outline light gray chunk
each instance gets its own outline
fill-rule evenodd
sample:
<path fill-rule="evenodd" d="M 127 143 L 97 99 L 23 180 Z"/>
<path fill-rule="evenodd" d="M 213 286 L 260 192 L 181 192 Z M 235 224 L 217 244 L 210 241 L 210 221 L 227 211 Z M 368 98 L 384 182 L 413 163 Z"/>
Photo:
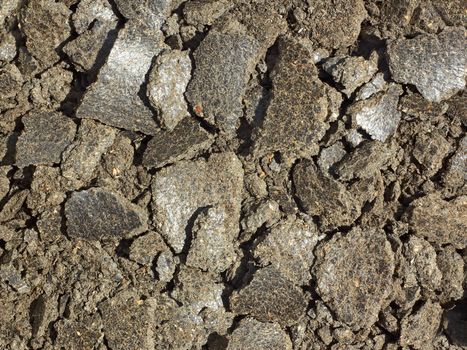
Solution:
<path fill-rule="evenodd" d="M 70 236 L 93 239 L 110 238 L 120 238 L 129 236 L 144 232 L 147 227 L 147 218 L 142 209 L 135 205 L 119 194 L 103 188 L 90 188 L 92 189 L 74 192 L 65 204 L 65 212 L 67 231 Z"/>
<path fill-rule="evenodd" d="M 75 123 L 69 118 L 58 112 L 33 111 L 21 119 L 24 125 L 24 129 L 18 139 L 16 146 L 16 163 L 19 167 L 23 167 L 34 164 L 35 165 L 42 164 L 59 163 L 61 159 L 61 154 L 74 138 L 76 127 Z"/>
<path fill-rule="evenodd" d="M 86 182 L 92 179 L 94 171 L 98 165 L 102 155 L 114 142 L 116 134 L 116 129 L 106 126 L 92 120 L 82 120 L 77 137 L 63 154 L 61 168 L 63 176 L 69 179 L 82 181 Z"/>
<path fill-rule="evenodd" d="M 384 141 L 396 132 L 400 121 L 401 115 L 397 108 L 398 106 L 399 97 L 402 93 L 402 90 L 399 86 L 395 85 L 390 86 L 387 92 L 383 92 L 373 96 L 366 100 L 356 102 L 350 107 L 349 111 L 358 126 L 364 129 L 375 140 Z"/>
<path fill-rule="evenodd" d="M 0 61 L 8 62 L 12 61 L 15 57 L 17 52 L 16 47 L 16 40 L 12 33 L 6 32 L 4 32 L 0 30 Z"/>
<path fill-rule="evenodd" d="M 465 43 L 465 29 L 461 27 L 448 27 L 438 35 L 422 34 L 412 39 L 400 39 L 390 44 L 388 49 L 389 59 L 389 64 L 394 80 L 402 83 L 415 85 L 420 93 L 429 101 L 437 102 L 449 98 L 465 87 L 466 63 L 467 53 Z"/>
<path fill-rule="evenodd" d="M 154 218 L 156 224 L 161 233 L 176 252 L 182 252 L 185 243 L 186 231 L 190 220 L 195 218 L 199 209 L 215 205 L 221 205 L 225 207 L 227 212 L 227 234 L 235 238 L 238 233 L 238 224 L 240 213 L 240 204 L 243 185 L 243 169 L 241 163 L 235 154 L 229 153 L 214 154 L 208 160 L 188 161 L 182 161 L 157 172 L 153 179 L 152 185 Z"/>
<path fill-rule="evenodd" d="M 130 20 L 126 24 L 125 28 L 120 31 L 117 39 L 110 53 L 106 63 L 100 71 L 97 81 L 88 89 L 80 106 L 77 111 L 77 117 L 84 118 L 96 119 L 105 124 L 133 131 L 139 131 L 146 134 L 154 134 L 158 129 L 152 110 L 147 105 L 144 100 L 144 85 L 146 81 L 146 76 L 152 64 L 153 58 L 163 49 L 162 36 L 160 30 L 145 31 L 139 26 L 139 22 Z M 161 21 L 165 13 L 153 13 L 152 16 Z"/>
<path fill-rule="evenodd" d="M 153 68 L 150 73 L 147 91 L 148 97 L 151 103 L 158 111 L 158 118 L 162 126 L 171 131 L 182 119 L 188 115 L 187 106 L 184 95 L 188 83 L 191 77 L 191 61 L 187 51 L 165 51 L 160 55 L 157 58 Z"/>
<path fill-rule="evenodd" d="M 390 292 L 393 272 L 395 267 L 394 262 L 394 256 L 390 244 L 387 240 L 383 231 L 375 230 L 366 231 L 356 228 L 345 236 L 337 235 L 327 242 L 320 246 L 317 252 L 317 262 L 315 268 L 315 272 L 317 283 L 317 291 L 322 298 L 339 319 L 355 329 L 365 328 L 370 326 L 377 321 L 379 311 Z"/>
<path fill-rule="evenodd" d="M 333 173 L 334 165 L 342 159 L 346 154 L 346 152 L 342 143 L 343 142 L 337 142 L 332 145 L 326 148 L 322 149 L 317 163 L 321 169 L 325 173 Z"/>
<path fill-rule="evenodd" d="M 226 270 L 234 261 L 236 257 L 232 235 L 229 231 L 227 213 L 224 208 L 217 206 L 206 210 L 199 215 L 194 223 L 192 231 L 193 239 L 187 258 L 186 265 L 196 267 L 204 271 L 210 271 L 216 273 L 220 273 Z"/>

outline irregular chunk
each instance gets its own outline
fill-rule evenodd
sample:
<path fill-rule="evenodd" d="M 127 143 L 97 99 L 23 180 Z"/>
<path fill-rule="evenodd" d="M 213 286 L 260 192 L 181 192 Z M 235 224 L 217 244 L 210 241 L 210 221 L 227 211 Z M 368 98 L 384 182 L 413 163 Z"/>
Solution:
<path fill-rule="evenodd" d="M 210 134 L 204 130 L 194 118 L 187 117 L 178 124 L 173 131 L 162 130 L 157 132 L 149 142 L 143 156 L 142 164 L 146 167 L 151 168 L 153 167 L 158 168 L 183 159 L 188 159 L 192 158 L 199 153 L 207 149 L 214 141 Z"/>
<path fill-rule="evenodd" d="M 23 78 L 20 71 L 14 64 L 8 64 L 0 68 L 0 89 L 1 93 L 0 100 L 15 97 L 21 88 L 23 83 Z"/>
<path fill-rule="evenodd" d="M 296 194 L 302 206 L 306 213 L 312 216 L 319 216 L 321 226 L 325 229 L 329 229 L 352 224 L 355 219 L 359 216 L 361 211 L 351 194 L 344 185 L 326 175 L 320 170 L 310 161 L 303 161 L 296 166 L 293 172 L 293 180 Z"/>
<path fill-rule="evenodd" d="M 127 297 L 122 293 L 99 305 L 99 309 L 102 315 L 104 333 L 110 348 L 117 350 L 138 349 L 154 349 L 154 330 L 153 325 L 155 316 L 154 313 L 155 307 L 153 299 L 138 299 L 133 296 Z"/>
<path fill-rule="evenodd" d="M 311 38 L 315 40 L 320 44 L 328 48 L 337 48 L 349 46 L 355 42 L 360 32 L 360 27 L 367 14 L 363 0 L 308 0 L 310 7 L 311 13 L 308 19 L 310 24 Z"/>
<path fill-rule="evenodd" d="M 67 231 L 69 235 L 79 237 L 92 239 L 109 238 L 115 237 L 118 238 L 125 237 L 140 233 L 145 231 L 147 224 L 147 218 L 142 209 L 132 203 L 117 193 L 101 188 L 91 188 L 91 189 L 75 192 L 71 196 L 65 204 L 65 212 Z"/>
<path fill-rule="evenodd" d="M 262 225 L 271 226 L 275 222 L 279 220 L 281 215 L 278 203 L 272 200 L 263 200 L 261 201 L 252 203 L 251 205 L 246 205 L 245 214 L 243 219 L 241 222 L 242 230 L 252 234 L 256 232 Z"/>
<path fill-rule="evenodd" d="M 400 344 L 403 346 L 411 346 L 416 349 L 423 349 L 425 345 L 431 343 L 437 332 L 440 324 L 443 309 L 437 304 L 427 301 L 417 312 L 404 318 L 401 323 L 401 327 Z"/>
<path fill-rule="evenodd" d="M 144 36 L 131 26 L 121 30 L 104 67 L 100 71 L 97 82 L 88 89 L 80 106 L 77 111 L 77 117 L 96 119 L 105 124 L 134 131 L 138 131 L 148 134 L 154 134 L 158 129 L 151 110 L 145 105 L 139 94 L 142 85 L 145 81 L 145 77 L 151 65 L 153 57 L 160 52 L 162 44 L 157 45 L 157 40 L 150 36 Z"/>
<path fill-rule="evenodd" d="M 0 61 L 8 62 L 12 61 L 15 57 L 17 53 L 16 44 L 16 40 L 12 33 L 8 32 L 4 32 L 0 29 Z"/>
<path fill-rule="evenodd" d="M 282 276 L 272 265 L 259 270 L 254 274 L 251 282 L 240 290 L 233 293 L 230 299 L 231 309 L 238 314 L 248 314 L 263 322 L 276 322 L 284 326 L 289 326 L 297 323 L 304 314 L 306 309 L 307 303 L 305 295 L 301 289 L 296 286 L 290 281 Z"/>
<path fill-rule="evenodd" d="M 420 94 L 416 93 L 411 93 L 401 97 L 400 102 L 399 109 L 403 112 L 409 115 L 414 116 L 422 120 L 428 120 L 432 118 L 438 117 L 446 112 L 449 106 L 446 102 L 436 103 L 430 102 L 423 98 Z"/>
<path fill-rule="evenodd" d="M 437 255 L 437 265 L 442 274 L 442 279 L 440 283 L 441 291 L 439 298 L 440 302 L 444 304 L 452 300 L 461 299 L 464 292 L 463 288 L 464 272 L 464 262 L 461 255 L 457 253 L 455 249 L 451 246 L 447 246 Z"/>
<path fill-rule="evenodd" d="M 184 18 L 188 24 L 196 26 L 201 24 L 204 25 L 212 25 L 214 21 L 235 5 L 236 4 L 228 0 L 193 0 L 186 2 L 183 8 L 183 12 Z"/>
<path fill-rule="evenodd" d="M 376 56 L 372 56 L 371 60 L 366 60 L 362 57 L 354 56 L 356 57 L 346 56 L 335 56 L 325 61 L 322 68 L 333 77 L 334 81 L 343 86 L 342 91 L 349 97 L 361 85 L 369 81 L 378 70 Z"/>
<path fill-rule="evenodd" d="M 406 274 L 414 274 L 418 284 L 422 289 L 423 294 L 428 298 L 433 295 L 434 291 L 439 288 L 442 276 L 441 272 L 438 268 L 437 263 L 437 258 L 435 250 L 428 242 L 421 238 L 412 235 L 404 246 L 403 253 L 407 263 L 406 270 Z"/>
<path fill-rule="evenodd" d="M 356 178 L 361 178 L 361 179 L 373 177 L 375 173 L 382 169 L 394 155 L 393 150 L 387 145 L 378 141 L 368 141 L 362 143 L 354 150 L 340 161 L 335 167 L 335 172 L 341 180 L 347 181 Z"/>
<path fill-rule="evenodd" d="M 452 157 L 450 158 L 447 171 L 444 175 L 444 179 L 446 183 L 459 187 L 463 185 L 467 179 L 467 136 L 465 136 L 460 140 L 458 148 Z"/>
<path fill-rule="evenodd" d="M 240 212 L 240 204 L 243 185 L 243 171 L 241 163 L 233 153 L 213 154 L 208 160 L 184 161 L 160 170 L 154 177 L 152 185 L 154 218 L 157 226 L 161 233 L 176 252 L 181 252 L 184 246 L 186 237 L 186 231 L 191 220 L 195 219 L 200 209 L 215 205 L 224 205 L 227 214 L 226 233 L 235 237 L 238 233 L 238 224 Z"/>
<path fill-rule="evenodd" d="M 151 265 L 158 252 L 169 251 L 169 249 L 164 242 L 161 236 L 156 232 L 150 232 L 141 237 L 136 238 L 132 243 L 129 250 L 129 258 L 143 265 Z"/>
<path fill-rule="evenodd" d="M 412 229 L 416 235 L 426 238 L 430 242 L 436 243 L 441 245 L 446 244 L 451 244 L 460 250 L 467 246 L 467 197 L 462 196 L 448 202 L 440 198 L 439 194 L 434 193 L 415 200 L 410 207 L 407 216 Z"/>
<path fill-rule="evenodd" d="M 48 67 L 59 61 L 60 57 L 57 51 L 58 47 L 68 38 L 71 33 L 71 29 L 69 23 L 69 19 L 71 12 L 66 5 L 50 0 L 38 0 L 29 2 L 27 6 L 23 9 L 21 19 L 21 28 L 26 37 L 26 45 L 29 51 L 44 67 Z"/>
<path fill-rule="evenodd" d="M 311 278 L 310 273 L 310 268 L 314 260 L 313 250 L 318 240 L 318 230 L 310 218 L 298 218 L 294 216 L 290 216 L 270 228 L 266 236 L 257 240 L 255 243 L 253 251 L 254 257 L 259 260 L 262 265 L 267 265 L 271 264 L 285 277 L 298 285 L 305 285 L 309 284 Z"/>
<path fill-rule="evenodd" d="M 147 91 L 148 97 L 151 103 L 158 111 L 158 118 L 162 125 L 164 127 L 171 131 L 184 117 L 188 115 L 187 106 L 184 95 L 188 83 L 191 77 L 191 61 L 187 51 L 175 51 L 165 51 L 158 56 L 150 73 Z"/>
<path fill-rule="evenodd" d="M 430 177 L 436 174 L 443 166 L 443 160 L 447 155 L 451 148 L 450 144 L 438 130 L 434 130 L 429 134 L 421 133 L 416 136 L 415 144 L 413 150 L 413 157 L 418 161 L 425 176 Z"/>
<path fill-rule="evenodd" d="M 73 73 L 67 69 L 65 69 L 66 65 L 56 65 L 41 74 L 40 79 L 33 86 L 30 96 L 34 104 L 43 106 L 49 109 L 58 109 L 66 98 L 69 95 L 73 78 Z"/>
<path fill-rule="evenodd" d="M 227 350 L 268 350 L 272 349 L 279 350 L 292 350 L 292 343 L 287 333 L 281 329 L 279 325 L 275 323 L 263 323 L 251 318 L 246 318 L 241 320 L 239 324 L 231 334 L 227 348 Z"/>
<path fill-rule="evenodd" d="M 69 179 L 86 182 L 92 179 L 94 171 L 98 165 L 102 155 L 113 144 L 116 134 L 116 130 L 110 127 L 101 124 L 92 120 L 82 120 L 77 137 L 63 154 L 61 168 L 63 176 Z"/>
<path fill-rule="evenodd" d="M 400 122 L 401 114 L 397 109 L 398 105 L 399 97 L 402 93 L 402 89 L 398 86 L 394 84 L 388 88 L 387 92 L 378 93 L 366 100 L 356 102 L 350 107 L 349 112 L 353 117 L 357 125 L 362 128 L 371 135 L 372 138 L 383 142 L 388 138 L 395 133 Z"/>
<path fill-rule="evenodd" d="M 230 229 L 226 225 L 228 222 L 225 209 L 221 207 L 213 207 L 204 212 L 200 213 L 193 225 L 192 232 L 193 236 L 191 246 L 187 258 L 186 265 L 199 268 L 204 271 L 210 271 L 216 273 L 220 273 L 226 270 L 233 262 L 236 256 L 233 244 L 231 233 L 226 230 Z"/>
<path fill-rule="evenodd" d="M 176 286 L 170 296 L 191 310 L 194 314 L 198 314 L 203 309 L 208 308 L 214 310 L 223 308 L 222 295 L 224 287 L 222 283 L 216 283 L 212 276 L 209 274 L 196 269 L 184 267 L 179 272 L 176 278 Z"/>
<path fill-rule="evenodd" d="M 101 328 L 102 326 L 101 321 L 97 314 L 89 315 L 80 316 L 81 320 L 72 320 L 66 319 L 60 320 L 54 324 L 54 328 L 57 332 L 56 345 L 72 350 L 92 349 L 98 342 L 101 336 Z"/>
<path fill-rule="evenodd" d="M 243 114 L 243 108 L 242 99 L 245 93 L 250 75 L 253 71 L 258 60 L 274 42 L 283 27 L 283 20 L 264 6 L 260 12 L 250 12 L 233 14 L 219 21 L 218 25 L 213 27 L 198 47 L 194 53 L 194 72 L 193 77 L 188 86 L 186 96 L 196 114 L 215 124 L 224 132 L 231 134 L 239 127 L 239 119 Z"/>
<path fill-rule="evenodd" d="M 430 101 L 437 102 L 452 96 L 457 92 L 465 87 L 466 63 L 467 52 L 464 44 L 465 40 L 465 28 L 448 27 L 436 36 L 428 34 L 422 34 L 412 39 L 400 39 L 390 44 L 388 50 L 389 60 L 389 64 L 394 80 L 402 83 L 415 85 L 424 98 Z"/>
<path fill-rule="evenodd" d="M 195 67 L 193 78 L 189 84 L 186 95 L 193 108 L 195 113 L 218 125 L 223 129 L 231 132 L 237 128 L 238 119 L 242 116 L 242 97 L 246 88 L 247 80 L 254 68 L 259 45 L 256 39 L 250 36 L 241 34 L 222 33 L 215 31 L 211 31 L 196 50 L 194 54 Z"/>
<path fill-rule="evenodd" d="M 326 148 L 322 149 L 317 163 L 322 171 L 325 173 L 333 173 L 335 164 L 339 162 L 347 153 L 344 148 L 343 142 L 337 142 L 332 145 Z"/>
<path fill-rule="evenodd" d="M 300 151 L 316 151 L 317 143 L 323 136 L 328 126 L 324 123 L 328 113 L 328 102 L 324 86 L 318 78 L 316 68 L 313 62 L 311 52 L 299 40 L 283 37 L 279 41 L 279 57 L 272 73 L 272 93 L 270 103 L 267 109 L 265 119 L 255 136 L 256 151 L 261 154 L 281 150 Z"/>
<path fill-rule="evenodd" d="M 33 111 L 22 118 L 24 129 L 18 139 L 16 146 L 16 164 L 20 167 L 24 167 L 32 164 L 36 165 L 41 164 L 59 163 L 61 159 L 61 154 L 74 138 L 76 127 L 75 123 L 69 118 L 58 112 Z"/>
<path fill-rule="evenodd" d="M 84 0 L 79 3 L 73 17 L 73 25 L 79 36 L 75 39 L 66 44 L 63 50 L 71 59 L 77 69 L 83 71 L 91 70 L 96 64 L 99 66 L 104 63 L 103 59 L 105 56 L 102 51 L 106 51 L 110 50 L 107 40 L 111 41 L 116 36 L 113 31 L 117 24 L 117 18 L 107 0 Z"/>
<path fill-rule="evenodd" d="M 317 292 L 341 321 L 345 322 L 355 330 L 368 327 L 377 321 L 379 312 L 383 303 L 390 293 L 393 272 L 395 267 L 394 262 L 394 256 L 390 244 L 387 240 L 383 231 L 375 230 L 366 231 L 356 228 L 345 236 L 337 235 L 318 248 L 315 272 L 317 284 Z"/>

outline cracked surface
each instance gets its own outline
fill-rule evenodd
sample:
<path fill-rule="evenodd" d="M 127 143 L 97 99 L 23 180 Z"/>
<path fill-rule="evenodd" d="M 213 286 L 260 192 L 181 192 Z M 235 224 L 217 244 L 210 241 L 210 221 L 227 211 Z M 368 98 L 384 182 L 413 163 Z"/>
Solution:
<path fill-rule="evenodd" d="M 0 1 L 0 320 L 0 349 L 10 350 L 306 350 L 461 350 L 466 348 L 467 204 L 466 180 L 467 124 L 465 41 L 466 4 L 459 0 L 5 0 Z"/>

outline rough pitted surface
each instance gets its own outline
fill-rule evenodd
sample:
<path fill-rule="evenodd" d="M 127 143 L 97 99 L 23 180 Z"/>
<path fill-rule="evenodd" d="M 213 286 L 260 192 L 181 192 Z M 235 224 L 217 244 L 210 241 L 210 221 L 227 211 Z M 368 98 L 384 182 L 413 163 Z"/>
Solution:
<path fill-rule="evenodd" d="M 315 268 L 317 287 L 317 291 L 321 297 L 336 314 L 339 319 L 355 329 L 359 329 L 375 322 L 378 316 L 378 311 L 385 300 L 389 296 L 392 277 L 394 270 L 394 255 L 384 233 L 378 230 L 363 231 L 359 229 L 355 229 L 344 236 L 336 237 L 320 246 L 317 255 L 317 264 Z"/>
<path fill-rule="evenodd" d="M 465 92 L 467 2 L 457 0 L 0 0 L 0 350 L 17 350 L 462 350 L 466 348 L 467 150 L 467 96 Z"/>
<path fill-rule="evenodd" d="M 21 167 L 33 164 L 44 164 L 59 163 L 61 159 L 61 154 L 72 141 L 75 135 L 76 125 L 71 119 L 57 112 L 33 111 L 21 119 L 24 126 L 24 131 L 19 137 L 16 146 L 16 164 Z"/>
<path fill-rule="evenodd" d="M 208 160 L 198 160 L 194 162 L 184 161 L 163 169 L 157 173 L 152 182 L 154 217 L 159 230 L 176 252 L 181 252 L 185 244 L 187 232 L 190 228 L 190 222 L 197 218 L 200 208 L 207 208 L 214 205 L 224 205 L 227 212 L 224 225 L 227 226 L 228 234 L 234 237 L 238 234 L 238 221 L 240 214 L 240 205 L 243 177 L 243 170 L 240 162 L 236 155 L 232 153 L 213 154 Z"/>
<path fill-rule="evenodd" d="M 262 322 L 276 322 L 284 326 L 289 326 L 298 322 L 300 318 L 304 315 L 306 307 L 304 296 L 304 292 L 290 281 L 284 277 L 272 266 L 268 266 L 255 272 L 251 281 L 249 284 L 233 294 L 230 300 L 232 310 L 237 313 L 250 315 Z"/>
<path fill-rule="evenodd" d="M 388 51 L 390 68 L 394 79 L 398 82 L 415 85 L 424 98 L 430 101 L 438 102 L 452 96 L 457 92 L 465 87 L 466 66 L 465 29 L 461 27 L 448 27 L 436 36 L 427 34 L 418 36 L 412 39 L 404 39 L 398 40 L 391 44 Z"/>
<path fill-rule="evenodd" d="M 151 103 L 159 112 L 158 117 L 162 125 L 169 130 L 173 130 L 178 123 L 188 114 L 186 102 L 184 96 L 187 85 L 191 77 L 191 69 L 192 71 L 191 61 L 188 52 L 174 51 L 164 51 L 157 59 L 150 73 L 147 91 L 148 96 Z"/>
<path fill-rule="evenodd" d="M 111 191 L 100 188 L 90 188 L 92 189 L 74 192 L 67 201 L 65 207 L 65 215 L 66 219 L 67 233 L 72 236 L 94 239 L 105 238 L 117 238 L 140 233 L 145 230 L 147 218 L 145 216 L 143 211 L 120 195 Z"/>

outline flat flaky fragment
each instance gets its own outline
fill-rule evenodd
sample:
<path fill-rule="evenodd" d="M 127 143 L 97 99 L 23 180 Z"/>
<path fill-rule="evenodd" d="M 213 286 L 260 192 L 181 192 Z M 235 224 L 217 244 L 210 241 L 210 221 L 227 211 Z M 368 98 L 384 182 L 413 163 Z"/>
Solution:
<path fill-rule="evenodd" d="M 216 205 L 222 205 L 226 211 L 227 219 L 225 224 L 228 228 L 228 234 L 235 238 L 238 233 L 238 224 L 240 213 L 240 205 L 243 186 L 243 171 L 242 164 L 234 153 L 226 152 L 227 153 L 213 154 L 208 160 L 182 161 L 157 172 L 153 179 L 152 186 L 154 219 L 159 231 L 176 252 L 181 252 L 184 246 L 188 228 L 191 220 L 195 219 L 201 209 Z"/>
<path fill-rule="evenodd" d="M 349 108 L 349 112 L 354 119 L 356 124 L 367 132 L 375 140 L 384 141 L 396 132 L 401 118 L 401 114 L 397 108 L 398 106 L 399 97 L 402 93 L 402 89 L 396 84 L 390 86 L 386 92 L 382 92 L 375 95 L 366 100 L 359 101 L 355 103 Z"/>
<path fill-rule="evenodd" d="M 142 209 L 132 203 L 118 193 L 102 188 L 89 188 L 91 189 L 74 192 L 72 194 L 65 204 L 65 213 L 67 232 L 70 236 L 93 239 L 108 238 L 121 238 L 144 232 L 147 227 L 147 218 Z"/>
<path fill-rule="evenodd" d="M 21 24 L 21 28 L 26 37 L 26 45 L 30 53 L 45 67 L 51 66 L 60 59 L 57 49 L 71 34 L 69 19 L 71 12 L 67 6 L 52 0 L 36 0 L 30 2 L 22 11 L 20 20 Z"/>
<path fill-rule="evenodd" d="M 112 126 L 134 131 L 139 131 L 146 134 L 154 134 L 159 129 L 152 111 L 143 100 L 144 96 L 141 95 L 141 90 L 144 84 L 153 59 L 161 51 L 162 45 L 161 40 L 162 36 L 157 34 L 149 35 L 141 30 L 132 23 L 127 22 L 127 26 L 121 30 L 105 64 L 100 71 L 97 80 L 87 91 L 77 111 L 77 118 L 84 118 L 95 119 L 105 124 Z"/>
<path fill-rule="evenodd" d="M 317 41 L 320 44 L 328 48 L 337 48 L 349 46 L 355 42 L 360 32 L 360 26 L 367 15 L 363 0 L 309 0 L 311 12 L 308 18 L 310 25 L 310 38 Z"/>
<path fill-rule="evenodd" d="M 431 343 L 437 332 L 440 324 L 443 310 L 440 305 L 427 300 L 418 311 L 413 314 L 407 316 L 402 320 L 401 325 L 400 344 L 403 346 L 409 346 L 409 345 L 415 349 L 424 349 L 424 346 Z"/>
<path fill-rule="evenodd" d="M 58 163 L 61 161 L 61 154 L 72 141 L 75 135 L 76 126 L 73 120 L 58 112 L 32 111 L 22 118 L 24 129 L 18 139 L 16 146 L 16 164 L 20 167 L 31 165 Z"/>
<path fill-rule="evenodd" d="M 348 181 L 354 178 L 359 178 L 361 179 L 373 177 L 375 173 L 382 169 L 394 156 L 394 152 L 390 146 L 378 141 L 364 141 L 356 148 L 339 162 L 335 167 L 335 172 L 338 176 L 340 180 Z"/>
<path fill-rule="evenodd" d="M 123 294 L 115 296 L 99 305 L 99 309 L 102 316 L 103 324 L 103 330 L 109 346 L 113 349 L 117 350 L 138 349 L 154 349 L 154 319 L 155 301 L 150 298 L 139 299 L 133 296 L 126 296 Z"/>
<path fill-rule="evenodd" d="M 311 281 L 310 268 L 314 260 L 313 250 L 317 243 L 319 234 L 317 229 L 311 218 L 300 218 L 292 215 L 271 227 L 264 238 L 260 238 L 255 244 L 253 250 L 254 257 L 263 265 L 267 265 L 271 264 L 284 276 L 298 285 L 306 285 Z"/>
<path fill-rule="evenodd" d="M 293 172 L 293 181 L 295 188 L 296 195 L 306 213 L 312 216 L 319 216 L 320 224 L 323 228 L 328 229 L 350 225 L 357 219 L 361 212 L 354 198 L 344 185 L 324 173 L 310 161 L 306 160 L 299 163 L 295 168 Z"/>
<path fill-rule="evenodd" d="M 149 100 L 153 106 L 158 112 L 158 118 L 162 126 L 172 131 L 182 119 L 188 115 L 187 106 L 184 95 L 188 83 L 191 77 L 191 61 L 187 51 L 182 51 L 174 50 L 172 51 L 163 51 L 157 58 L 149 75 L 149 80 L 147 90 Z"/>
<path fill-rule="evenodd" d="M 429 34 L 422 34 L 412 39 L 400 39 L 391 43 L 388 48 L 389 66 L 394 80 L 402 83 L 415 85 L 424 98 L 430 101 L 437 102 L 449 98 L 465 87 L 466 63 L 467 52 L 465 44 L 465 39 L 466 33 L 464 28 L 460 27 L 447 27 L 437 36 Z"/>
<path fill-rule="evenodd" d="M 270 102 L 266 112 L 264 121 L 255 135 L 255 149 L 262 154 L 281 150 L 308 151 L 317 146 L 317 142 L 324 136 L 327 126 L 324 122 L 328 113 L 328 102 L 324 86 L 318 78 L 317 71 L 312 58 L 312 53 L 303 44 L 300 40 L 285 37 L 281 37 L 278 44 L 279 52 L 278 60 L 271 74 L 273 88 Z"/>
<path fill-rule="evenodd" d="M 206 25 L 212 25 L 214 21 L 231 8 L 236 4 L 232 1 L 226 0 L 193 0 L 185 3 L 183 9 L 183 14 L 184 18 L 188 24 L 196 26 L 201 24 Z"/>
<path fill-rule="evenodd" d="M 260 58 L 274 42 L 284 27 L 284 20 L 266 6 L 259 9 L 240 9 L 238 13 L 228 15 L 219 19 L 203 40 L 194 53 L 194 70 L 193 77 L 188 86 L 186 96 L 194 112 L 227 133 L 232 134 L 240 124 L 239 119 L 243 114 L 243 106 L 242 99 L 246 92 L 248 80 Z"/>
<path fill-rule="evenodd" d="M 462 196 L 448 202 L 440 198 L 439 194 L 434 193 L 415 200 L 409 207 L 408 216 L 408 221 L 415 234 L 424 238 L 431 242 L 443 245 L 450 244 L 459 249 L 464 249 L 467 245 L 467 196 Z"/>
<path fill-rule="evenodd" d="M 390 244 L 387 240 L 383 231 L 377 230 L 362 231 L 359 227 L 344 236 L 338 235 L 318 248 L 315 272 L 318 293 L 339 319 L 355 329 L 365 328 L 370 326 L 377 321 L 379 312 L 385 299 L 389 295 L 394 269 L 394 256 Z"/>
<path fill-rule="evenodd" d="M 143 156 L 142 164 L 146 167 L 151 168 L 158 168 L 183 159 L 190 159 L 198 153 L 207 149 L 212 144 L 214 140 L 207 131 L 205 131 L 193 117 L 187 117 L 177 125 L 173 131 L 161 130 L 157 132 L 149 142 Z"/>
<path fill-rule="evenodd" d="M 249 318 L 242 319 L 230 336 L 227 350 L 269 350 L 273 349 L 278 350 L 292 350 L 292 343 L 287 333 L 276 323 L 264 323 L 248 317 Z"/>
<path fill-rule="evenodd" d="M 192 241 L 186 261 L 187 266 L 196 267 L 204 271 L 210 271 L 216 273 L 220 273 L 226 270 L 234 261 L 236 257 L 232 235 L 229 231 L 227 214 L 224 208 L 218 206 L 208 209 L 197 217 L 193 225 L 192 232 Z"/>
<path fill-rule="evenodd" d="M 223 130 L 233 132 L 237 127 L 238 120 L 242 115 L 242 97 L 245 92 L 248 79 L 254 68 L 260 44 L 253 36 L 237 33 L 224 33 L 212 30 L 201 43 L 194 53 L 195 68 L 193 77 L 188 86 L 186 96 L 196 114 L 219 126 Z"/>
<path fill-rule="evenodd" d="M 61 167 L 62 175 L 69 179 L 75 180 L 88 181 L 92 178 L 94 171 L 98 165 L 102 155 L 114 142 L 116 134 L 116 129 L 104 125 L 92 120 L 83 120 L 78 131 L 77 137 L 63 154 Z"/>
<path fill-rule="evenodd" d="M 306 310 L 307 300 L 303 291 L 289 280 L 284 277 L 272 266 L 268 266 L 255 272 L 251 281 L 248 285 L 233 293 L 230 299 L 231 308 L 237 314 L 244 314 L 252 316 L 262 322 L 276 322 L 284 326 L 289 326 L 297 323 L 304 314 Z"/>

